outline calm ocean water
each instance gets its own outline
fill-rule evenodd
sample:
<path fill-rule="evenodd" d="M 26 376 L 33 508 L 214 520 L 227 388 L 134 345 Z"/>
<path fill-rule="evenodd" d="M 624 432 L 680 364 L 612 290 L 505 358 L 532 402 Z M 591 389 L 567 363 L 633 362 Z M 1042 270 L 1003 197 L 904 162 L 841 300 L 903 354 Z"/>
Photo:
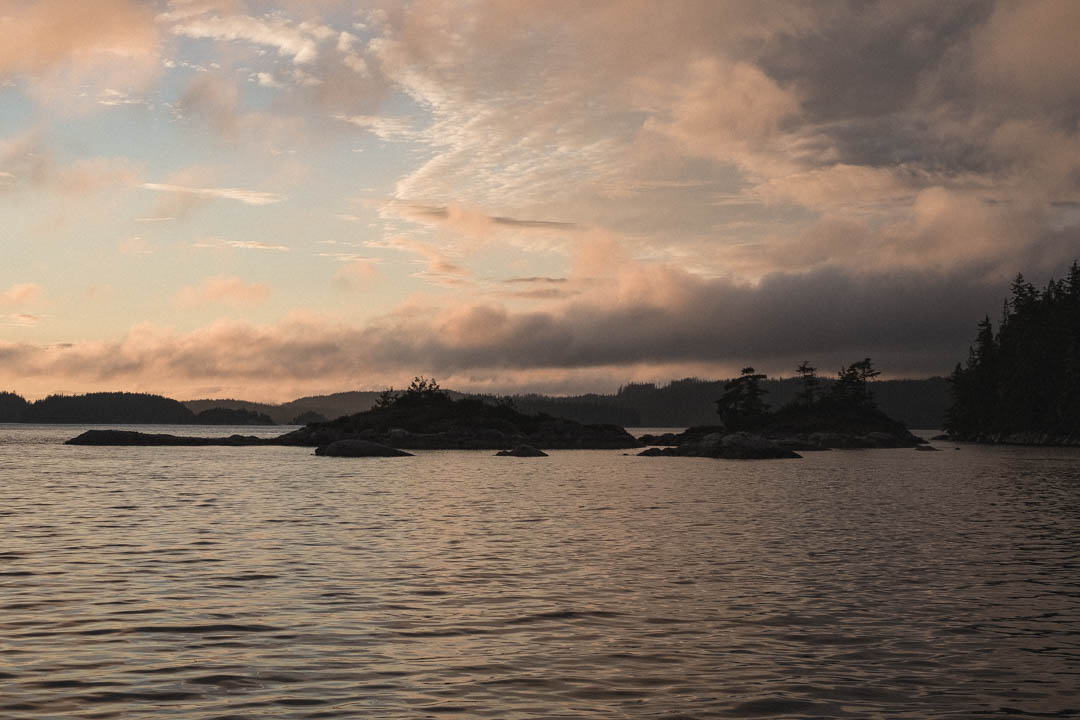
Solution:
<path fill-rule="evenodd" d="M 803 460 L 746 462 L 624 456 L 621 451 L 552 451 L 547 459 L 495 458 L 490 452 L 428 451 L 411 458 L 321 459 L 300 448 L 97 448 L 60 445 L 85 427 L 0 426 L 0 718 L 436 718 L 726 717 L 1035 718 L 1080 716 L 1080 450 L 966 446 L 935 453 L 906 450 L 843 451 L 809 454 Z M 231 428 L 196 428 L 206 434 L 229 434 Z"/>

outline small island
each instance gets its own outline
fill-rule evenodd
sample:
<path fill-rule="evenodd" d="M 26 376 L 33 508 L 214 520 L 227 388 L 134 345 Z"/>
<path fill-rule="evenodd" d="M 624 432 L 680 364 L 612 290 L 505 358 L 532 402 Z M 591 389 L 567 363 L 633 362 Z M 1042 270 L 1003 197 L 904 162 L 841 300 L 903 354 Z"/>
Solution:
<path fill-rule="evenodd" d="M 740 376 L 727 382 L 716 407 L 722 422 L 718 425 L 692 427 L 681 433 L 642 437 L 641 442 L 653 446 L 640 454 L 648 456 L 680 456 L 737 459 L 772 459 L 800 457 L 796 451 L 816 451 L 837 448 L 893 448 L 916 447 L 926 443 L 877 408 L 869 382 L 879 374 L 868 357 L 839 371 L 837 379 L 823 392 L 815 368 L 805 361 L 797 369 L 802 385 L 802 394 L 774 412 L 764 401 L 765 390 L 761 386 L 766 376 L 755 372 L 753 367 L 744 368 Z"/>

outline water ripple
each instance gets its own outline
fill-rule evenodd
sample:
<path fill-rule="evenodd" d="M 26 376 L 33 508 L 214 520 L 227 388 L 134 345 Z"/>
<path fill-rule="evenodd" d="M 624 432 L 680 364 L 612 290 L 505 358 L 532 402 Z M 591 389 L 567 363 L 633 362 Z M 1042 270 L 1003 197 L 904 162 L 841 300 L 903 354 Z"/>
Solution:
<path fill-rule="evenodd" d="M 663 718 L 1035 718 L 1080 717 L 1080 452 L 1068 450 L 967 447 L 956 453 L 819 452 L 794 465 L 670 458 L 663 464 L 614 452 L 555 451 L 545 463 L 509 466 L 481 452 L 421 452 L 411 458 L 314 463 L 306 450 L 287 448 L 86 448 L 60 445 L 73 429 L 2 427 L 0 439 L 0 718 L 249 718 L 454 717 L 529 718 L 634 717 Z"/>

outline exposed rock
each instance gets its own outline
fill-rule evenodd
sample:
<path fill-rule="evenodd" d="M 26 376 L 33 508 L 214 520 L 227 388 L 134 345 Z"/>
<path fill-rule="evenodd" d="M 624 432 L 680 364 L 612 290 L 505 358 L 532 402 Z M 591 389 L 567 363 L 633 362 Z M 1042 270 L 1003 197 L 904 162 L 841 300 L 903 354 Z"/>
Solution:
<path fill-rule="evenodd" d="M 400 398 L 388 407 L 379 407 L 326 423 L 312 424 L 279 437 L 276 442 L 283 445 L 318 446 L 345 439 L 363 439 L 403 449 L 478 449 L 499 450 L 525 444 L 544 449 L 620 449 L 640 447 L 639 442 L 622 428 L 612 425 L 588 425 L 544 415 L 526 415 L 506 406 L 497 406 L 470 399 L 454 401 L 444 396 L 435 395 L 421 398 Z"/>
<path fill-rule="evenodd" d="M 640 443 L 647 446 L 675 446 L 679 444 L 677 439 L 679 434 L 670 432 L 657 435 L 653 434 L 644 434 L 638 438 Z"/>
<path fill-rule="evenodd" d="M 542 451 L 530 445 L 523 444 L 518 446 L 511 450 L 507 450 L 499 451 L 496 456 L 531 457 L 547 457 L 548 455 Z"/>
<path fill-rule="evenodd" d="M 743 432 L 738 432 L 723 436 L 715 450 L 711 450 L 708 456 L 733 459 L 797 458 L 802 457 L 793 451 L 782 448 L 774 442 L 761 436 Z"/>
<path fill-rule="evenodd" d="M 940 449 L 929 445 L 920 445 L 913 448 L 917 451 L 922 451 L 926 452 L 931 451 L 940 451 Z"/>
<path fill-rule="evenodd" d="M 744 432 L 730 433 L 726 434 L 715 432 L 696 438 L 691 442 L 685 442 L 676 447 L 656 448 L 649 448 L 638 454 L 642 456 L 665 456 L 704 457 L 720 459 L 771 459 L 800 458 L 801 456 L 762 436 Z"/>
<path fill-rule="evenodd" d="M 951 436 L 947 434 L 940 434 L 929 438 L 933 441 L 950 441 L 954 439 Z"/>
<path fill-rule="evenodd" d="M 347 439 L 333 442 L 323 446 L 319 446 L 315 451 L 315 455 L 335 457 L 389 457 L 412 456 L 412 454 L 381 444 L 369 441 L 356 439 Z"/>
<path fill-rule="evenodd" d="M 261 438 L 253 436 L 233 435 L 226 437 L 209 438 L 203 437 L 178 436 L 167 434 L 152 434 L 133 431 L 111 430 L 88 430 L 80 435 L 64 442 L 69 445 L 124 446 L 242 446 L 275 444 L 273 439 Z"/>

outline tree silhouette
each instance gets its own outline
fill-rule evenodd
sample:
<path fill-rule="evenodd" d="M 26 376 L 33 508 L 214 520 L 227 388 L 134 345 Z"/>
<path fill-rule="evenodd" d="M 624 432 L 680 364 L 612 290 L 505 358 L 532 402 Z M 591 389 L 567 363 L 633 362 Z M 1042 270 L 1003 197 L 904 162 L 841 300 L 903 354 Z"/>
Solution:
<path fill-rule="evenodd" d="M 817 369 L 807 361 L 803 361 L 796 369 L 802 384 L 801 401 L 806 405 L 813 405 L 815 398 L 818 385 L 820 381 L 816 374 Z"/>
<path fill-rule="evenodd" d="M 978 323 L 974 345 L 970 348 L 966 364 L 958 364 L 950 377 L 952 402 L 946 416 L 946 429 L 958 437 L 966 439 L 992 439 L 1013 433 L 1032 432 L 1063 436 L 1080 434 L 1080 264 L 1073 262 L 1064 280 L 1050 280 L 1041 292 L 1019 274 L 1013 282 L 996 334 L 988 317 Z"/>
<path fill-rule="evenodd" d="M 865 358 L 838 371 L 838 378 L 831 391 L 836 398 L 848 403 L 870 407 L 875 407 L 873 395 L 868 382 L 881 374 L 874 368 L 870 358 Z"/>
<path fill-rule="evenodd" d="M 731 430 L 740 430 L 754 426 L 766 413 L 769 407 L 763 402 L 763 397 L 767 392 L 761 386 L 761 381 L 766 380 L 766 375 L 756 373 L 754 367 L 744 367 L 740 376 L 726 382 L 721 396 L 717 401 L 717 412 L 720 416 L 725 427 Z"/>

